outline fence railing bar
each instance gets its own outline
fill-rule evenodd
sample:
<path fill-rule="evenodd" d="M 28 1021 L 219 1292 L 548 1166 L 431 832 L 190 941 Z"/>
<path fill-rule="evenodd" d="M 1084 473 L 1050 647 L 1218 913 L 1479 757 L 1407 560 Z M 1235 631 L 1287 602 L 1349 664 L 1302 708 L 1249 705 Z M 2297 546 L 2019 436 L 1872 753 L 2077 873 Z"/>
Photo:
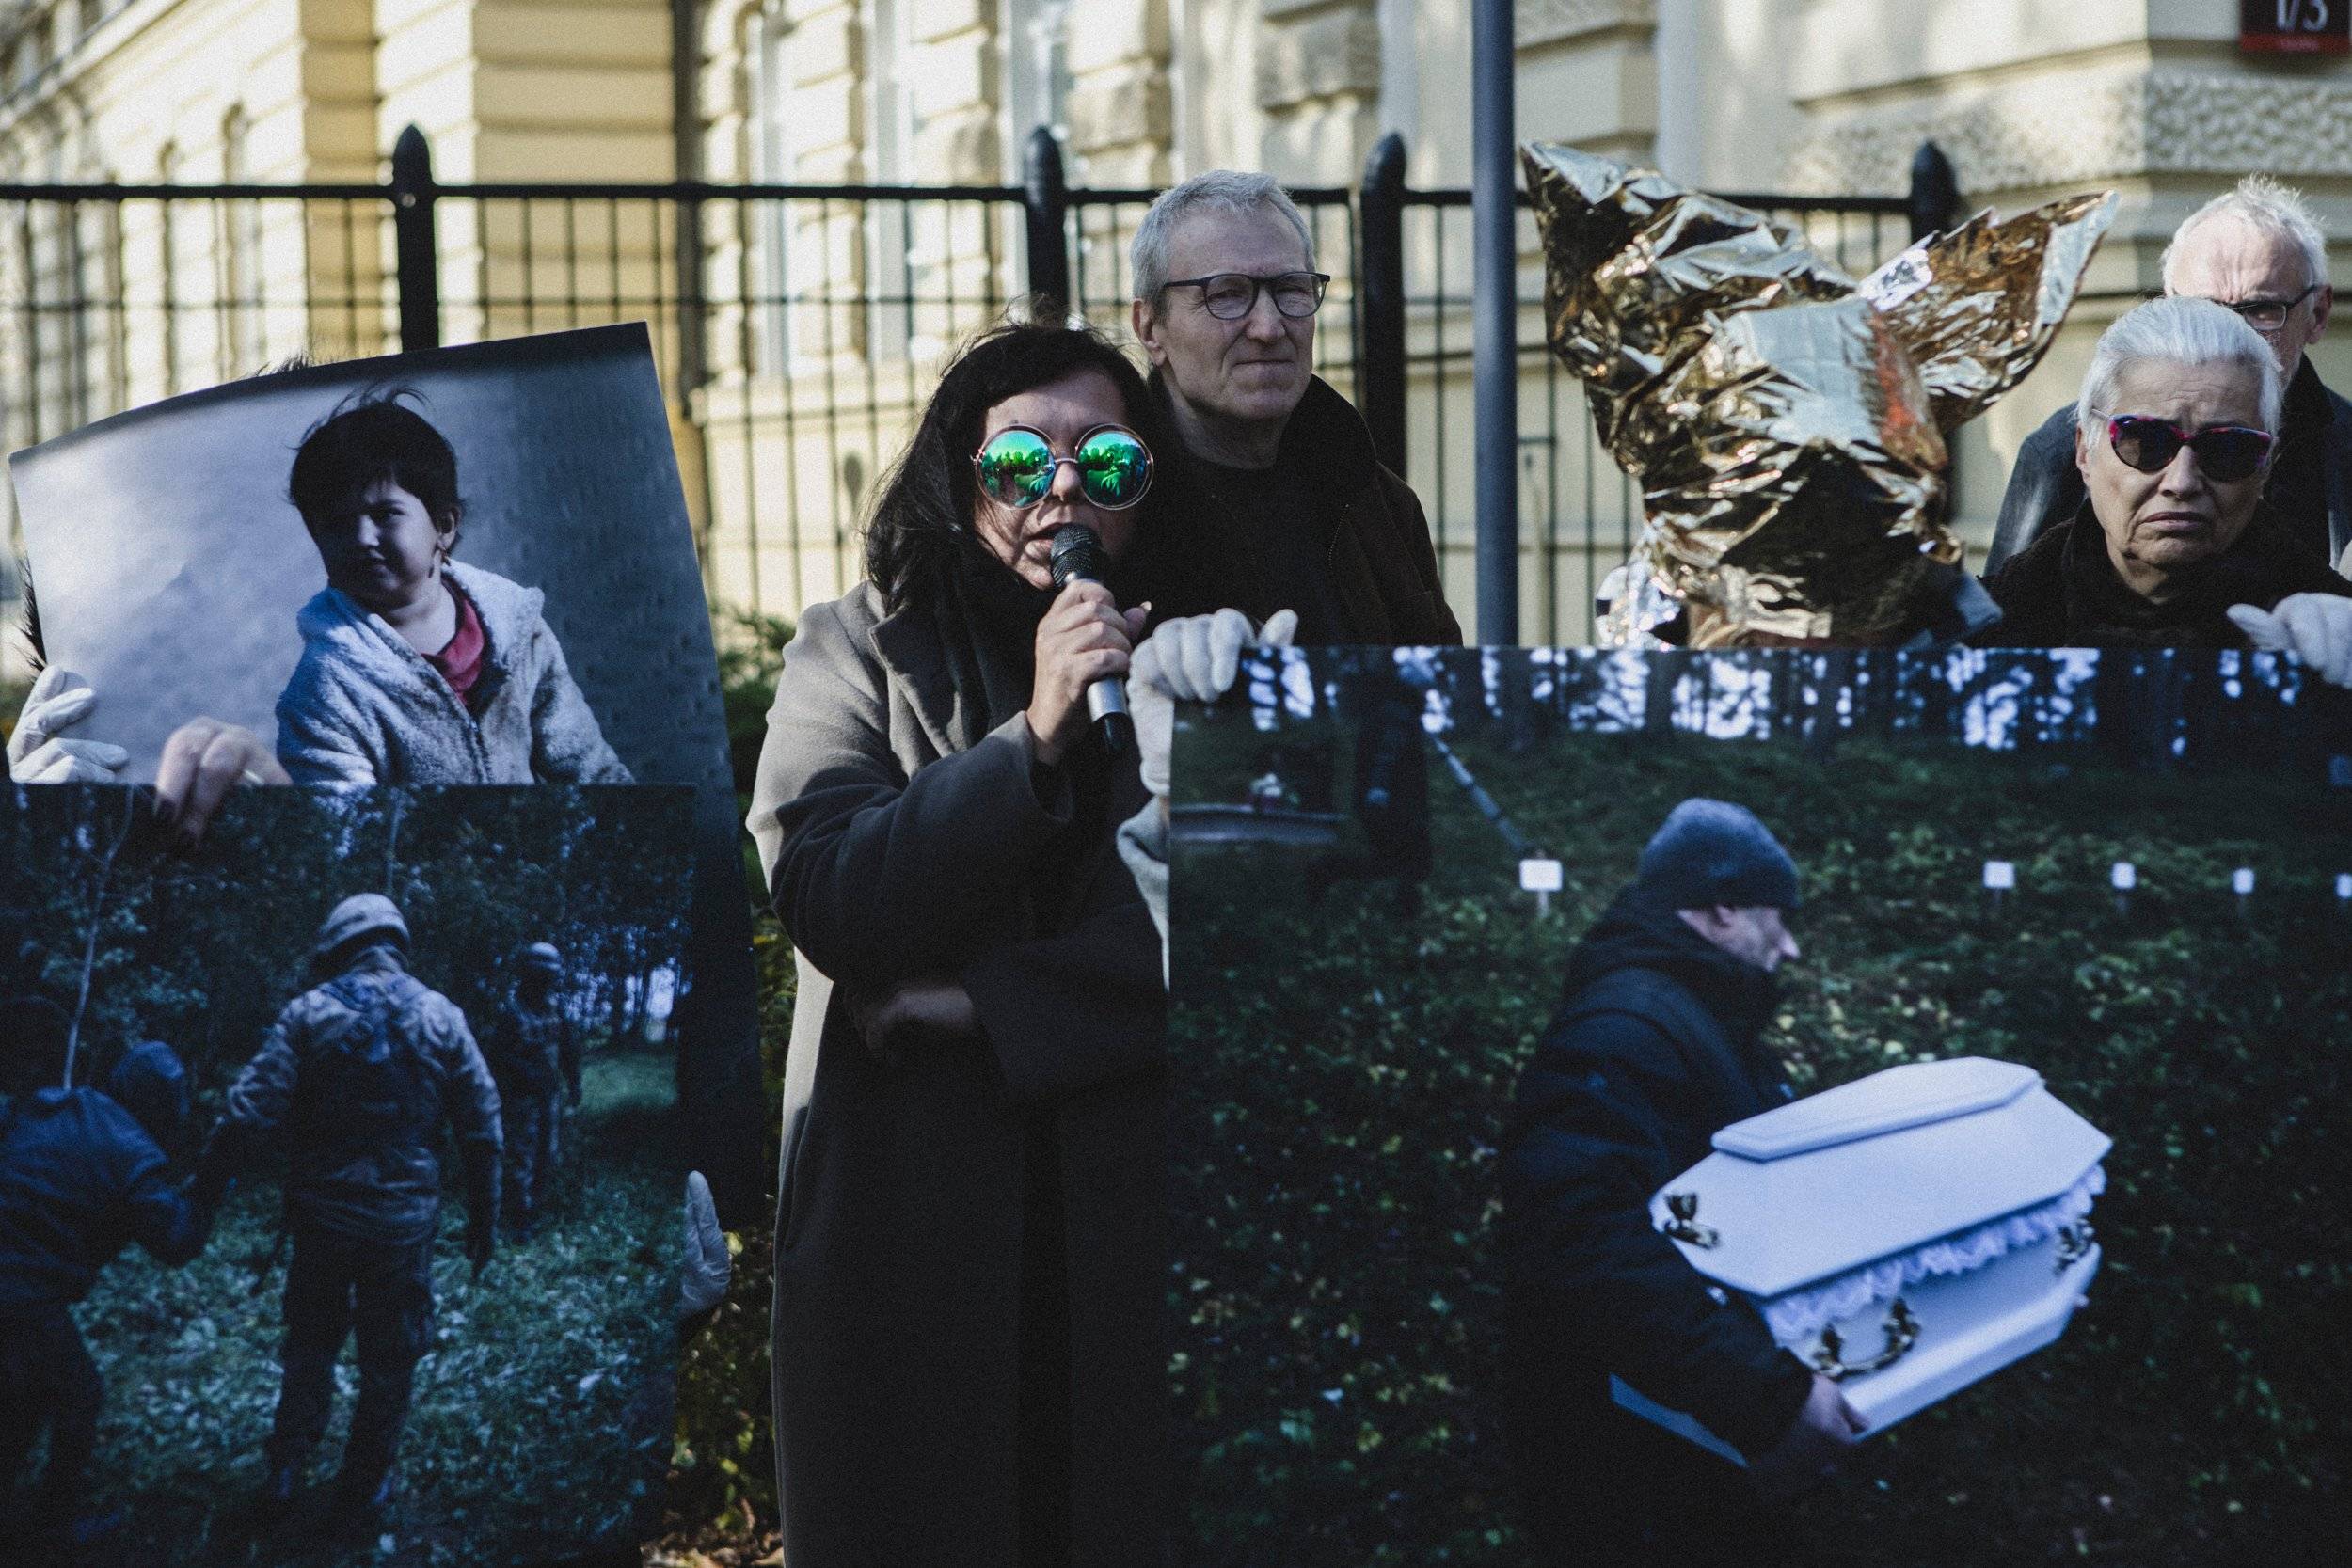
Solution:
<path fill-rule="evenodd" d="M 360 356 L 438 341 L 440 279 L 472 275 L 469 309 L 449 335 L 461 340 L 644 315 L 666 388 L 704 454 L 687 476 L 699 497 L 712 589 L 770 613 L 824 592 L 825 517 L 838 588 L 852 578 L 862 510 L 933 368 L 930 360 L 1014 297 L 1057 280 L 1070 306 L 1103 325 L 1124 325 L 1131 282 L 1127 244 L 1155 188 L 768 183 L 511 182 L 446 186 L 404 171 L 397 149 L 389 183 L 0 186 L 17 208 L 0 324 L 0 398 L 13 436 L 38 440 L 154 393 L 253 371 L 288 338 Z M 1449 400 L 1462 394 L 1469 295 L 1452 293 L 1469 192 L 1406 188 L 1400 164 L 1391 186 L 1294 188 L 1345 310 L 1327 309 L 1315 345 L 1318 373 L 1352 376 L 1358 403 L 1387 461 L 1434 463 L 1423 494 L 1441 555 L 1455 542 L 1448 489 L 1467 481 Z M 1519 372 L 1544 377 L 1512 459 L 1526 510 L 1519 556 L 1547 574 L 1530 606 L 1553 639 L 1590 628 L 1592 578 L 1627 555 L 1640 528 L 1639 498 L 1597 442 L 1581 395 L 1520 316 Z M 1960 204 L 1946 162 L 1923 147 L 1906 196 L 1719 195 L 1800 226 L 1819 249 L 1858 276 Z M 731 266 L 707 254 L 728 227 L 699 217 L 709 201 L 731 202 L 737 251 Z M 289 216 L 303 228 L 282 268 L 263 260 Z M 1022 245 L 1042 205 L 1052 209 L 1053 243 Z M 641 279 L 637 211 L 650 222 L 651 278 Z M 540 235 L 536 217 L 550 200 L 563 204 L 562 226 Z M 731 364 L 707 363 L 730 325 L 737 350 Z M 451 233 L 435 232 L 433 207 L 457 201 Z M 977 217 L 977 251 L 964 245 L 962 217 Z M 723 451 L 728 430 L 740 431 L 740 453 Z M 279 289 L 298 254 L 301 278 Z"/>

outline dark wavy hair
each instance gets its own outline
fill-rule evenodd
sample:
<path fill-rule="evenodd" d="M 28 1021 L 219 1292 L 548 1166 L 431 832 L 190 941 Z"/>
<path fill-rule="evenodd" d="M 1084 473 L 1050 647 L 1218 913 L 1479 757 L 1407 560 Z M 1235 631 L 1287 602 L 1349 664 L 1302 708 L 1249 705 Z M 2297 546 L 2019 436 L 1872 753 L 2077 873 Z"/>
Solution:
<path fill-rule="evenodd" d="M 415 496 L 438 529 L 455 535 L 464 515 L 453 449 L 437 428 L 407 403 L 423 401 L 415 388 L 397 387 L 355 393 L 311 427 L 299 443 L 289 477 L 288 497 L 310 528 L 354 508 L 375 483 L 389 482 Z"/>
<path fill-rule="evenodd" d="M 972 463 L 989 409 L 1007 399 L 1085 370 L 1100 371 L 1117 387 L 1126 405 L 1123 422 L 1142 436 L 1159 468 L 1174 460 L 1179 437 L 1130 358 L 1106 337 L 1089 326 L 1012 322 L 989 330 L 967 343 L 944 372 L 907 448 L 881 485 L 866 532 L 866 571 L 893 612 L 943 588 L 961 550 L 969 548 L 977 491 Z M 1138 533 L 1152 531 L 1159 508 L 1174 491 L 1156 483 L 1138 507 Z"/>

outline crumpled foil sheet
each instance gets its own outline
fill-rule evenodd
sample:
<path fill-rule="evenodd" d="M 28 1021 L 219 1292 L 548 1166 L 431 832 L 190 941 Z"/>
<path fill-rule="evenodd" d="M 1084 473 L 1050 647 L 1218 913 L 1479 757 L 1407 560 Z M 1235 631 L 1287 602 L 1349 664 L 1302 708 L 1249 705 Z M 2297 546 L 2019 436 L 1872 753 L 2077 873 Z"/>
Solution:
<path fill-rule="evenodd" d="M 1638 646 L 1677 612 L 1689 611 L 1689 645 L 1713 647 L 1779 641 L 1897 642 L 1931 620 L 1963 553 L 1947 525 L 1946 436 L 2025 377 L 2050 344 L 2115 208 L 2113 195 L 2072 198 L 1996 224 L 1988 214 L 1915 245 L 1860 283 L 1820 256 L 1788 225 L 1645 172 L 1557 145 L 1521 149 L 1547 255 L 1546 318 L 1549 345 L 1583 381 L 1601 442 L 1643 488 L 1646 521 L 1628 592 L 1613 603 L 1600 628 L 1604 643 Z"/>

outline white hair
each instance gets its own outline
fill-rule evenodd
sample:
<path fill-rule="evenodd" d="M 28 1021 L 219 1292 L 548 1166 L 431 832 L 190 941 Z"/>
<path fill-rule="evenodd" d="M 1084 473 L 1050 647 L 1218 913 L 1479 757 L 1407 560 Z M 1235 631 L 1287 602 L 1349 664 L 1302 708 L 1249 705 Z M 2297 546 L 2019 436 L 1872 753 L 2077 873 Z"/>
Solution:
<path fill-rule="evenodd" d="M 1310 226 L 1299 209 L 1276 180 L 1268 174 L 1219 169 L 1201 172 L 1161 194 L 1152 203 L 1136 230 L 1131 248 L 1133 296 L 1156 308 L 1168 279 L 1168 249 L 1177 223 L 1193 212 L 1205 209 L 1240 213 L 1272 211 L 1285 217 L 1299 236 L 1307 271 L 1314 269 L 1314 245 Z"/>
<path fill-rule="evenodd" d="M 2307 284 L 2322 284 L 2328 279 L 2326 238 L 2300 193 L 2266 175 L 2258 173 L 2242 178 L 2234 189 L 2205 203 L 2180 225 L 2159 260 L 2165 292 L 2178 293 L 2177 276 L 2184 249 L 2195 234 L 2214 223 L 2227 219 L 2271 236 L 2290 240 L 2302 254 L 2307 263 Z"/>
<path fill-rule="evenodd" d="M 2258 376 L 2260 427 L 2275 435 L 2279 432 L 2285 380 L 2265 340 L 2231 309 L 2202 298 L 2169 296 L 2141 304 L 2118 318 L 2099 339 L 2076 404 L 2078 428 L 2089 441 L 2101 438 L 2108 416 L 2137 411 L 2114 406 L 2117 385 L 2126 368 L 2148 360 L 2190 367 L 2240 363 Z"/>

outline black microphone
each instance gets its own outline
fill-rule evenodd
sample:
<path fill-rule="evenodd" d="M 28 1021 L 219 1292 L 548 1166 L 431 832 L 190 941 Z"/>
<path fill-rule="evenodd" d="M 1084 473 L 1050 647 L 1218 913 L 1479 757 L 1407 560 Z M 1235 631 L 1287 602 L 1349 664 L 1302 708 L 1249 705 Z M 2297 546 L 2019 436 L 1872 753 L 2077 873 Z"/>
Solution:
<path fill-rule="evenodd" d="M 1102 581 L 1107 560 L 1095 529 L 1079 522 L 1059 526 L 1053 534 L 1050 563 L 1053 583 L 1057 592 L 1073 580 Z M 1122 754 L 1133 746 L 1134 732 L 1121 678 L 1107 675 L 1089 685 L 1086 703 L 1092 722 L 1090 732 L 1110 755 Z"/>

